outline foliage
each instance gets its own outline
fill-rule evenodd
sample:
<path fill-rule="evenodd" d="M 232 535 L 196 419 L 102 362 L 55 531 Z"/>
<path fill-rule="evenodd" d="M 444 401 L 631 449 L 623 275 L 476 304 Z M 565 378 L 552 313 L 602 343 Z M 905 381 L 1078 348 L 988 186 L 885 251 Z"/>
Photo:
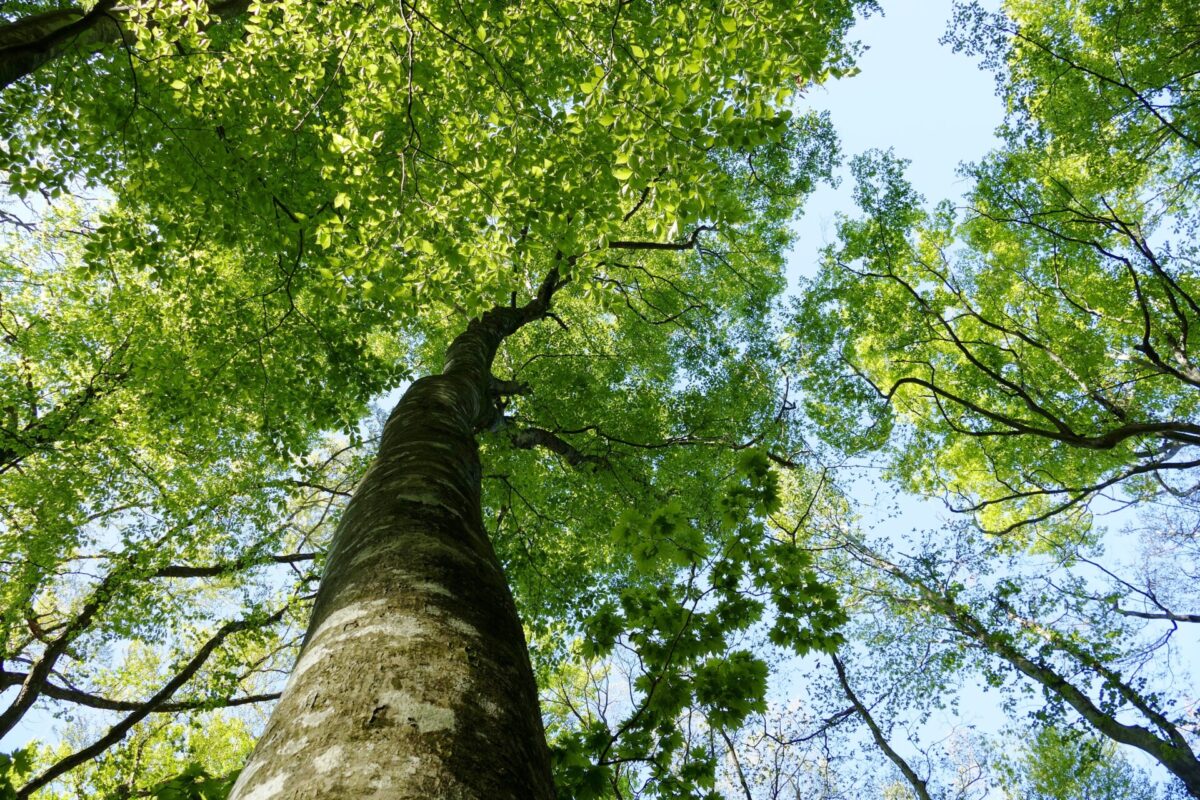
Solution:
<path fill-rule="evenodd" d="M 245 737 L 235 723 L 198 753 L 179 726 L 203 713 L 271 700 L 293 655 L 330 525 L 366 462 L 373 426 L 359 424 L 370 400 L 440 363 L 447 341 L 477 312 L 527 293 L 553 265 L 571 282 L 555 303 L 559 329 L 522 332 L 500 358 L 514 383 L 497 430 L 482 434 L 487 507 L 522 610 L 536 630 L 584 629 L 588 597 L 629 601 L 619 625 L 649 653 L 666 691 L 641 689 L 657 705 L 614 746 L 633 759 L 686 704 L 734 725 L 762 702 L 767 668 L 755 657 L 719 660 L 726 633 L 750 628 L 762 608 L 742 595 L 753 586 L 783 609 L 775 635 L 781 645 L 830 647 L 839 621 L 834 597 L 793 550 L 761 540 L 759 499 L 732 491 L 723 507 L 711 495 L 752 447 L 789 461 L 796 439 L 778 423 L 774 331 L 763 323 L 779 293 L 788 222 L 837 158 L 830 121 L 792 105 L 798 87 L 848 73 L 853 53 L 843 37 L 862 1 L 638 4 L 374 4 L 343 3 L 131 4 L 96 6 L 122 35 L 59 51 L 0 94 L 6 136 L 0 162 L 13 202 L 4 211 L 2 398 L 4 474 L 5 686 L 21 687 L 4 725 L 47 706 L 66 709 L 69 745 L 47 750 L 20 792 L 196 792 L 227 772 Z M 609 537 L 624 510 L 674 503 L 695 513 L 679 528 L 704 532 L 708 556 L 627 555 L 635 520 Z M 679 660 L 661 647 L 682 620 L 672 613 L 697 600 L 680 575 L 721 569 L 720 611 L 701 612 L 709 627 Z M 643 757 L 658 760 L 663 793 L 703 783 L 711 769 L 673 769 L 674 744 Z M 5 6 L 4 42 L 26 35 L 20 19 L 49 6 Z M 650 586 L 664 584 L 674 604 L 656 615 Z M 561 645 L 538 654 L 546 670 L 562 661 Z M 761 455 L 754 480 L 768 481 Z"/>
<path fill-rule="evenodd" d="M 592 660 L 609 656 L 617 646 L 636 655 L 638 667 L 632 681 L 631 710 L 611 726 L 601 717 L 578 715 L 563 722 L 553 739 L 560 786 L 573 797 L 604 797 L 609 785 L 639 766 L 646 796 L 712 796 L 717 762 L 711 751 L 697 746 L 676 722 L 686 715 L 697 731 L 738 729 L 752 713 L 764 711 L 769 667 L 762 655 L 737 647 L 752 626 L 766 627 L 765 638 L 778 648 L 795 653 L 832 650 L 842 640 L 837 630 L 846 619 L 836 593 L 811 570 L 812 556 L 794 541 L 776 540 L 766 534 L 763 519 L 779 509 L 779 488 L 765 455 L 751 449 L 739 459 L 738 474 L 728 482 L 716 504 L 720 512 L 705 523 L 706 515 L 691 519 L 676 502 L 658 509 L 647 520 L 630 513 L 613 534 L 627 563 L 618 593 L 596 598 L 594 611 L 583 620 L 582 656 Z"/>
<path fill-rule="evenodd" d="M 189 765 L 182 774 L 155 787 L 151 796 L 156 800 L 225 800 L 237 776 L 236 772 L 230 775 L 216 777 L 210 776 L 200 765 Z"/>
<path fill-rule="evenodd" d="M 944 495 L 991 530 L 1008 532 L 1032 522 L 1051 521 L 1063 530 L 1085 524 L 1084 508 L 1095 495 L 1119 484 L 1134 497 L 1188 489 L 1186 471 L 1195 466 L 1195 370 L 1190 353 L 1197 319 L 1194 264 L 1196 125 L 1189 81 L 1196 72 L 1192 47 L 1173 51 L 1161 37 L 1187 36 L 1195 14 L 1190 4 L 1147 3 L 1063 5 L 1017 2 L 1004 16 L 964 7 L 950 39 L 959 47 L 982 53 L 999 74 L 1011 111 L 1002 148 L 965 171 L 975 182 L 963 211 L 944 204 L 928 211 L 903 178 L 903 163 L 888 153 L 869 154 L 856 160 L 857 200 L 865 216 L 844 221 L 821 274 L 808 288 L 796 315 L 801 359 L 811 369 L 812 417 L 829 428 L 831 440 L 851 449 L 880 448 L 900 421 L 903 434 L 891 439 L 894 473 L 916 491 Z"/>
<path fill-rule="evenodd" d="M 1094 800 L 1153 800 L 1155 794 L 1144 776 L 1117 752 L 1115 746 L 1068 729 L 1045 728 L 1038 731 L 1016 758 L 1002 758 L 1000 767 L 1001 781 L 1006 797 L 1028 800 L 1071 800 L 1087 798 Z"/>
<path fill-rule="evenodd" d="M 401 348 L 380 357 L 369 342 L 420 317 L 436 320 L 453 311 L 461 321 L 537 281 L 556 258 L 604 260 L 609 243 L 631 240 L 682 241 L 697 227 L 761 226 L 790 214 L 795 190 L 774 164 L 795 151 L 792 112 L 784 107 L 797 84 L 845 72 L 848 54 L 840 43 L 854 3 L 820 0 L 797 15 L 789 4 L 678 4 L 665 17 L 642 5 L 557 4 L 551 14 L 537 4 L 399 6 L 289 3 L 252 4 L 242 25 L 206 27 L 203 7 L 134 7 L 135 43 L 85 60 L 59 59 L 4 95 L 10 180 L 15 192 L 65 185 L 74 177 L 122 189 L 89 245 L 95 263 L 122 252 L 187 298 L 214 291 L 235 307 L 250 294 L 268 356 L 287 341 L 312 351 L 285 361 L 312 369 L 306 380 L 325 389 L 287 396 L 288 414 L 273 425 L 301 426 L 313 401 L 340 404 L 313 410 L 321 424 L 353 425 L 365 399 L 397 381 Z M 191 319 L 216 311 L 210 301 L 185 309 Z M 598 278 L 581 269 L 582 291 L 596 293 Z M 282 443 L 300 451 L 301 441 L 281 430 Z M 277 393 L 298 380 L 273 380 Z"/>
<path fill-rule="evenodd" d="M 1029 713 L 1045 738 L 1069 722 L 1141 749 L 1197 791 L 1195 740 L 1172 654 L 1172 638 L 1191 622 L 1194 594 L 1173 589 L 1194 580 L 1196 428 L 1196 137 L 1194 4 L 1135 0 L 1121 3 L 1008 2 L 1000 12 L 960 3 L 946 42 L 982 58 L 1008 108 L 999 148 L 961 171 L 972 182 L 965 206 L 927 205 L 904 178 L 905 162 L 889 151 L 863 154 L 851 163 L 861 217 L 844 219 L 820 270 L 795 305 L 791 333 L 805 388 L 805 414 L 840 456 L 876 453 L 898 487 L 943 501 L 991 536 L 970 535 L 951 523 L 914 541 L 866 544 L 851 524 L 836 527 L 830 538 L 848 545 L 855 559 L 828 563 L 852 598 L 859 586 L 867 624 L 848 628 L 847 637 L 890 655 L 871 661 L 883 671 L 869 684 L 887 704 L 870 712 L 884 721 L 925 722 L 931 705 L 920 693 L 952 691 L 970 676 L 1003 693 L 1008 714 Z M 1094 524 L 1094 512 L 1124 509 L 1119 523 L 1144 530 L 1141 554 L 1131 558 L 1132 543 Z M 1008 774 L 1017 793 L 1099 791 L 1098 787 L 1037 786 Z M 940 782 L 926 752 L 907 749 L 920 779 Z"/>
<path fill-rule="evenodd" d="M 17 797 L 16 790 L 23 783 L 25 776 L 29 774 L 32 766 L 29 751 L 25 749 L 19 749 L 9 753 L 0 753 L 0 777 L 3 781 L 0 785 L 0 797 L 6 800 Z"/>
<path fill-rule="evenodd" d="M 497 424 L 480 434 L 484 514 L 529 630 L 561 787 L 569 797 L 851 795 L 980 797 L 989 784 L 1027 795 L 1143 797 L 1108 745 L 1062 728 L 1091 703 L 1089 723 L 1111 737 L 1136 716 L 1180 754 L 1194 743 L 1179 686 L 1162 689 L 1162 661 L 1194 595 L 1196 454 L 1195 271 L 1197 10 L 1182 0 L 1058 3 L 1012 0 L 1001 15 L 965 4 L 949 40 L 993 68 L 1010 111 L 1001 148 L 970 168 L 969 209 L 923 205 L 893 154 L 869 153 L 852 161 L 859 207 L 782 329 L 776 324 L 791 219 L 839 161 L 831 119 L 800 107 L 801 88 L 853 72 L 847 28 L 872 2 L 364 3 L 99 3 L 124 37 L 59 52 L 0 94 L 0 164 L 11 198 L 0 212 L 0 682 L 19 697 L 0 717 L 3 730 L 53 708 L 62 740 L 0 759 L 13 796 L 221 797 L 261 721 L 252 709 L 273 699 L 294 656 L 331 525 L 366 465 L 380 419 L 365 420 L 371 401 L 442 365 L 446 343 L 479 311 L 526 296 L 552 267 L 570 281 L 555 297 L 552 320 L 511 337 L 496 360 Z M 875 449 L 904 488 L 948 498 L 1003 541 L 951 525 L 903 548 L 865 541 L 840 460 Z M 985 765 L 966 734 L 926 746 L 914 735 L 974 680 L 1001 692 L 1011 714 L 1030 714 L 1037 738 L 1018 759 Z M 1086 513 L 1094 497 L 1115 487 L 1164 507 L 1143 564 L 1111 564 Z M 0 9 L 6 22 L 52 7 L 24 1 Z M 799 362 L 803 399 L 785 379 Z M 1049 779 L 1070 766 L 1077 782 Z"/>

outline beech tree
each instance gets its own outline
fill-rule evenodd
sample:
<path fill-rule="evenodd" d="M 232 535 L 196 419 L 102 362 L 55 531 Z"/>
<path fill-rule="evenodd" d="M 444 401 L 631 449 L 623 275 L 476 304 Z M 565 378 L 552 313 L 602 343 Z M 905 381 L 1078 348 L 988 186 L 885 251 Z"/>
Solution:
<path fill-rule="evenodd" d="M 765 662 L 730 644 L 773 604 L 772 638 L 791 649 L 831 648 L 841 612 L 796 545 L 771 543 L 756 527 L 775 502 L 769 462 L 792 460 L 772 380 L 748 393 L 737 386 L 775 347 L 763 320 L 778 289 L 788 222 L 834 158 L 829 122 L 787 107 L 799 87 L 848 72 L 852 53 L 841 40 L 860 2 L 810 4 L 516 5 L 399 4 L 98 5 L 85 11 L 21 6 L 4 33 L 5 176 L 15 196 L 103 193 L 64 218 L 53 241 L 14 207 L 8 322 L 6 455 L 14 500 L 4 545 L 12 574 L 6 683 L 19 688 L 3 722 L 11 726 L 44 698 L 124 713 L 112 727 L 70 754 L 41 752 L 10 764 L 16 796 L 56 790 L 156 713 L 263 700 L 261 673 L 287 663 L 289 627 L 304 617 L 315 561 L 323 576 L 296 668 L 233 795 L 552 797 L 551 763 L 523 630 L 481 512 L 495 512 L 497 540 L 534 631 L 567 607 L 598 653 L 622 641 L 640 651 L 646 669 L 618 730 L 563 728 L 555 740 L 560 786 L 574 796 L 600 795 L 634 778 L 669 796 L 713 785 L 715 758 L 680 737 L 673 723 L 686 707 L 732 726 L 763 702 Z M 307 456 L 323 431 L 340 429 L 353 447 L 368 399 L 422 373 L 403 393 L 324 557 L 325 508 L 346 497 L 353 462 Z M 87 659 L 121 638 L 157 645 L 161 666 L 142 668 L 146 685 L 181 655 L 148 697 L 113 696 Z M 540 493 L 560 504 L 594 501 L 564 529 L 527 519 L 517 504 L 537 482 L 561 484 Z M 476 439 L 488 432 L 496 456 L 537 446 L 544 453 L 484 492 Z M 220 791 L 210 761 L 159 787 L 127 775 L 115 792 Z M 547 319 L 576 352 L 507 341 Z M 527 566 L 559 581 L 523 580 L 517 555 L 532 527 L 545 547 Z M 220 627 L 172 625 L 184 613 L 244 611 Z M 560 464 L 606 482 L 607 499 L 583 492 Z M 291 580 L 262 576 L 273 565 L 299 570 Z"/>

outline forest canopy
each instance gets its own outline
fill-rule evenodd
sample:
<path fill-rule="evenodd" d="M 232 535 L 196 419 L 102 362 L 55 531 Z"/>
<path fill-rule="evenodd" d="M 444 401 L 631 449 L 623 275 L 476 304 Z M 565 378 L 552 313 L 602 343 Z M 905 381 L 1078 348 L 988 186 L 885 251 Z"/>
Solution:
<path fill-rule="evenodd" d="M 1199 798 L 1200 451 L 1196 176 L 1200 174 L 1200 10 L 1184 0 L 957 3 L 943 42 L 992 74 L 1006 113 L 994 148 L 961 167 L 966 195 L 929 201 L 911 187 L 902 152 L 842 153 L 834 116 L 813 110 L 807 95 L 858 73 L 854 21 L 881 11 L 872 0 L 306 3 L 299 0 L 63 3 L 24 0 L 0 4 L 0 733 L 0 798 L 538 797 L 589 798 Z M 797 286 L 788 284 L 796 221 L 818 188 L 849 180 L 857 206 Z M 968 706 L 995 708 L 979 730 Z"/>

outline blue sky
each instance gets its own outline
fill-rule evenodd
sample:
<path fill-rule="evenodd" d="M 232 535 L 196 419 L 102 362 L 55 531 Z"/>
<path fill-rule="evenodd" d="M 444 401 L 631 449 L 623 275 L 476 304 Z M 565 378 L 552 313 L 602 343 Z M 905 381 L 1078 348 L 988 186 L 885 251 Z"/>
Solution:
<path fill-rule="evenodd" d="M 829 111 L 841 138 L 845 157 L 874 148 L 893 148 L 899 157 L 911 160 L 908 176 L 916 189 L 932 202 L 961 195 L 969 187 L 955 172 L 959 163 L 978 159 L 996 142 L 992 133 L 1003 117 L 1002 103 L 994 94 L 994 79 L 967 56 L 955 53 L 938 42 L 951 16 L 952 0 L 882 0 L 883 15 L 877 14 L 857 25 L 853 36 L 869 48 L 859 61 L 861 75 L 810 90 L 806 98 L 810 108 Z M 810 199 L 805 216 L 797 226 L 800 237 L 789 262 L 792 277 L 813 274 L 819 248 L 833 240 L 835 214 L 854 212 L 848 177 L 838 189 L 823 187 Z"/>

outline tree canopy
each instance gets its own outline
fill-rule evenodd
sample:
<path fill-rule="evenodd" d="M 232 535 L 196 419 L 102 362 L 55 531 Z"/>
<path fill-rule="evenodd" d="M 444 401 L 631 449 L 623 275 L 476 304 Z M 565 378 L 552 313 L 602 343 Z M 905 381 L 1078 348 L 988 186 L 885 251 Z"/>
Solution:
<path fill-rule="evenodd" d="M 992 70 L 1008 110 L 998 149 L 961 168 L 972 185 L 963 204 L 927 205 L 905 180 L 902 154 L 871 152 L 849 160 L 860 216 L 844 218 L 817 274 L 785 303 L 790 226 L 814 188 L 839 176 L 836 121 L 805 108 L 804 91 L 854 74 L 853 20 L 876 9 L 870 0 L 635 2 L 111 2 L 75 7 L 37 1 L 0 7 L 0 167 L 6 188 L 0 223 L 0 733 L 14 736 L 0 765 L 0 797 L 226 797 L 296 658 L 333 529 L 379 442 L 387 406 L 412 379 L 442 371 L 452 341 L 482 315 L 541 301 L 540 322 L 512 330 L 491 363 L 494 416 L 479 432 L 483 517 L 524 621 L 561 797 L 1108 797 L 1200 796 L 1195 690 L 1178 676 L 1195 667 L 1197 508 L 1196 216 L 1198 11 L 1185 1 L 961 3 L 945 40 Z M 1011 726 L 995 733 L 930 733 L 936 717 L 981 687 L 997 691 Z M 865 499 L 857 467 L 881 468 L 905 499 L 895 515 Z M 958 516 L 910 521 L 916 498 L 943 499 Z M 1124 507 L 1110 531 L 1096 517 Z"/>

